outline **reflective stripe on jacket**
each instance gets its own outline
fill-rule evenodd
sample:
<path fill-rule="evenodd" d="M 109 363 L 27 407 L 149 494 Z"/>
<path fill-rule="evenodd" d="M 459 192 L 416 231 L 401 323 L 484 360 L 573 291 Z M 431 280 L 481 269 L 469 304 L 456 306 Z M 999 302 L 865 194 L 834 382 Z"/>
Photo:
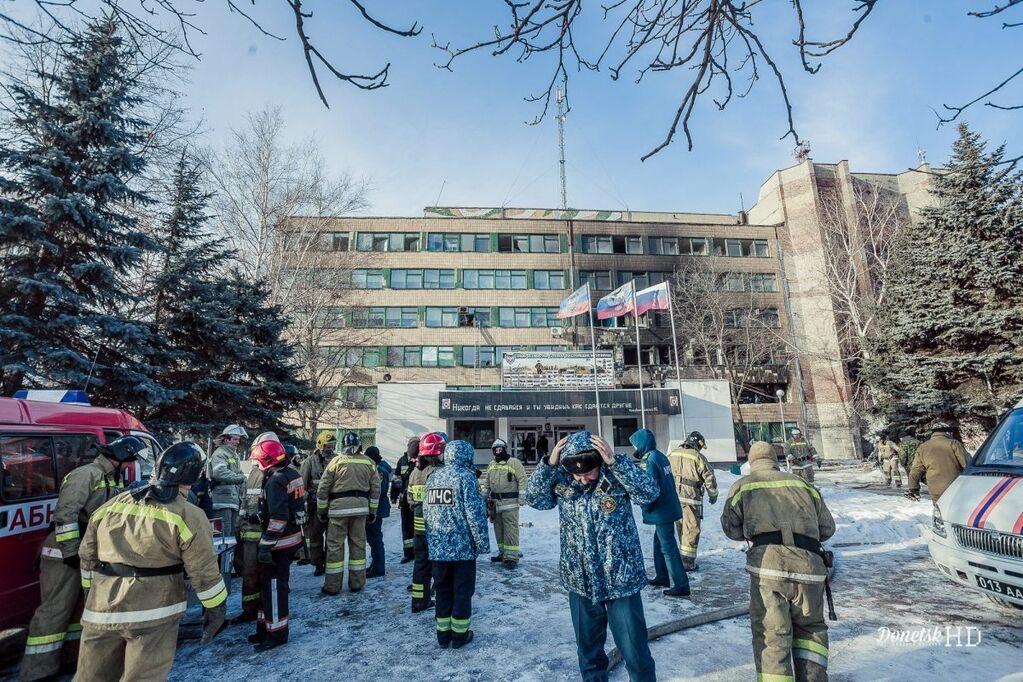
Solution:
<path fill-rule="evenodd" d="M 675 479 L 681 504 L 696 507 L 702 507 L 704 489 L 711 502 L 716 502 L 718 495 L 716 476 L 704 455 L 695 449 L 680 447 L 670 452 L 668 456 Z"/>
<path fill-rule="evenodd" d="M 519 507 L 525 492 L 527 478 L 522 462 L 516 458 L 510 458 L 505 462 L 492 461 L 488 466 L 484 475 L 481 480 L 481 487 L 483 498 L 489 501 L 496 494 L 505 496 L 500 498 L 494 497 L 493 500 L 496 512 L 501 512 Z M 507 497 L 513 492 L 519 497 Z"/>
<path fill-rule="evenodd" d="M 348 452 L 335 456 L 328 464 L 322 475 L 317 491 L 317 510 L 328 510 L 328 517 L 342 517 L 374 514 L 379 502 L 380 490 L 380 477 L 374 461 L 359 452 Z M 350 496 L 330 498 L 341 493 L 349 493 Z"/>
<path fill-rule="evenodd" d="M 207 473 L 211 491 L 210 495 L 213 509 L 238 509 L 246 477 L 241 471 L 239 455 L 235 447 L 227 444 L 221 444 L 213 453 L 208 464 Z"/>
<path fill-rule="evenodd" d="M 244 492 L 241 499 L 237 526 L 238 530 L 238 539 L 243 542 L 259 542 L 262 532 L 261 524 L 258 519 L 264 475 L 258 466 L 252 466 L 245 483 Z"/>
<path fill-rule="evenodd" d="M 123 483 L 119 476 L 114 462 L 104 456 L 97 456 L 93 462 L 76 468 L 66 475 L 60 489 L 54 515 L 54 529 L 44 540 L 42 557 L 60 560 L 76 555 L 88 520 L 97 508 L 122 491 Z"/>

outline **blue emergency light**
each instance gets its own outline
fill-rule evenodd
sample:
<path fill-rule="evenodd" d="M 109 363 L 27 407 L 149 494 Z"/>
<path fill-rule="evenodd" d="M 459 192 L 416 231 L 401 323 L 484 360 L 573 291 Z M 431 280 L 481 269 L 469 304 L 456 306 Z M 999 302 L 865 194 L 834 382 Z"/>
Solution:
<path fill-rule="evenodd" d="M 84 390 L 48 390 L 25 389 L 16 391 L 13 397 L 17 399 L 45 402 L 81 405 L 87 406 L 91 405 L 89 398 Z"/>

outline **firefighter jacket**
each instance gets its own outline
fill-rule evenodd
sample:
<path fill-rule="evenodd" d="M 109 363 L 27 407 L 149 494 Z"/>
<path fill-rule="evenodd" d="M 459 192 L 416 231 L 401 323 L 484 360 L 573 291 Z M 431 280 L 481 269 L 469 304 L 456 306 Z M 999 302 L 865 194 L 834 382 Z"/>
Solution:
<path fill-rule="evenodd" d="M 657 482 L 660 492 L 656 500 L 642 507 L 643 523 L 650 525 L 672 523 L 682 518 L 682 508 L 680 504 L 670 463 L 666 456 L 657 449 L 654 433 L 648 429 L 641 429 L 633 434 L 629 440 L 636 449 L 636 455 L 641 458 L 641 467 Z"/>
<path fill-rule="evenodd" d="M 94 513 L 79 550 L 82 585 L 88 591 L 81 623 L 97 629 L 112 630 L 151 627 L 180 619 L 187 609 L 185 571 L 203 607 L 212 608 L 224 603 L 228 595 L 213 545 L 211 524 L 202 511 L 179 494 L 166 504 L 150 499 L 135 500 L 130 491 L 118 494 Z M 167 574 L 140 577 L 109 576 L 105 571 L 113 568 L 143 570 L 163 569 Z"/>
<path fill-rule="evenodd" d="M 486 506 L 477 486 L 473 462 L 475 452 L 471 445 L 465 441 L 456 440 L 445 446 L 445 465 L 432 474 L 427 481 L 423 509 L 429 556 L 432 561 L 462 561 L 471 560 L 490 551 Z"/>
<path fill-rule="evenodd" d="M 260 519 L 260 507 L 263 491 L 264 474 L 257 466 L 253 466 L 246 479 L 243 495 L 240 502 L 239 516 L 237 521 L 238 539 L 243 542 L 258 542 L 262 534 L 262 525 Z"/>
<path fill-rule="evenodd" d="M 936 433 L 918 447 L 909 476 L 909 491 L 918 492 L 922 475 L 926 474 L 926 481 L 932 500 L 937 501 L 943 493 L 963 471 L 970 457 L 961 442 L 942 433 Z"/>
<path fill-rule="evenodd" d="M 495 513 L 518 508 L 525 492 L 527 477 L 522 462 L 513 456 L 504 462 L 500 462 L 495 459 L 488 466 L 480 482 L 483 499 L 493 501 Z"/>
<path fill-rule="evenodd" d="M 565 589 L 586 597 L 595 603 L 630 596 L 641 591 L 647 583 L 643 554 L 631 504 L 647 505 L 656 500 L 660 492 L 656 481 L 633 463 L 628 455 L 618 454 L 613 465 L 601 464 L 599 478 L 592 484 L 579 483 L 562 468 L 541 461 L 528 480 L 525 503 L 539 510 L 559 508 L 561 553 L 560 564 L 560 581 Z"/>
<path fill-rule="evenodd" d="M 54 527 L 45 539 L 41 555 L 46 558 L 60 560 L 78 555 L 82 535 L 86 530 L 90 518 L 97 508 L 122 491 L 123 483 L 115 462 L 102 455 L 90 463 L 74 469 L 66 475 L 60 489 L 54 515 Z"/>
<path fill-rule="evenodd" d="M 815 457 L 815 453 L 811 445 L 805 440 L 800 440 L 791 439 L 786 442 L 784 452 L 786 459 L 792 466 L 802 468 L 813 463 Z"/>
<path fill-rule="evenodd" d="M 804 583 L 823 583 L 827 575 L 827 570 L 821 557 L 817 554 L 793 545 L 792 534 L 801 534 L 820 541 L 830 538 L 835 532 L 835 522 L 820 493 L 815 487 L 797 476 L 780 471 L 774 459 L 754 461 L 750 465 L 750 474 L 735 481 L 728 493 L 721 519 L 722 528 L 726 536 L 734 540 L 751 540 L 759 534 L 778 531 L 782 534 L 783 544 L 769 544 L 753 547 L 746 552 L 746 571 L 764 580 L 780 580 Z"/>
<path fill-rule="evenodd" d="M 419 464 L 410 472 L 406 498 L 413 511 L 413 527 L 415 532 L 425 533 L 425 525 L 423 517 L 423 505 L 426 483 L 430 475 L 441 468 L 441 463 L 437 457 L 427 457 L 419 459 Z"/>
<path fill-rule="evenodd" d="M 407 454 L 403 454 L 396 463 L 390 485 L 390 499 L 391 503 L 396 503 L 401 507 L 405 507 L 409 505 L 409 501 L 404 493 L 407 491 L 408 481 L 411 472 L 414 468 Z"/>
<path fill-rule="evenodd" d="M 244 492 L 246 477 L 241 471 L 238 451 L 232 446 L 223 443 L 213 453 L 207 466 L 207 476 L 210 487 L 210 495 L 213 509 L 238 509 L 241 497 Z"/>
<path fill-rule="evenodd" d="M 391 503 L 388 497 L 393 470 L 388 462 L 382 460 L 376 465 L 380 480 L 380 490 L 378 506 L 375 514 L 380 518 L 385 518 L 390 517 Z"/>
<path fill-rule="evenodd" d="M 670 452 L 668 456 L 674 475 L 680 501 L 682 505 L 702 507 L 704 489 L 712 504 L 717 502 L 718 491 L 715 473 L 704 455 L 695 449 L 680 447 Z"/>
<path fill-rule="evenodd" d="M 341 517 L 376 514 L 380 494 L 380 477 L 375 464 L 370 458 L 358 452 L 350 451 L 336 456 L 326 465 L 317 490 L 317 509 L 321 514 L 326 511 L 328 517 Z"/>
<path fill-rule="evenodd" d="M 299 470 L 302 477 L 307 495 L 314 497 L 317 495 L 321 478 L 326 467 L 336 454 L 332 452 L 330 456 L 324 456 L 321 450 L 316 450 L 314 453 L 303 461 Z"/>
<path fill-rule="evenodd" d="M 260 516 L 262 532 L 259 542 L 261 548 L 268 547 L 273 551 L 291 549 L 303 543 L 302 525 L 305 521 L 305 493 L 302 476 L 292 466 L 284 466 L 276 470 L 265 474 L 260 503 Z"/>
<path fill-rule="evenodd" d="M 878 461 L 883 462 L 890 459 L 901 460 L 901 451 L 898 445 L 890 441 L 887 441 L 879 444 L 877 449 Z"/>

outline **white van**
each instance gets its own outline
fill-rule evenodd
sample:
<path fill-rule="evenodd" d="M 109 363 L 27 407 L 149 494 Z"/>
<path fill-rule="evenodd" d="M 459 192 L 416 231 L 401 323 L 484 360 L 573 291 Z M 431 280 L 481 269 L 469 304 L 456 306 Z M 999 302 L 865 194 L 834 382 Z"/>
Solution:
<path fill-rule="evenodd" d="M 929 551 L 940 570 L 955 582 L 980 591 L 998 604 L 1023 609 L 1023 402 L 1020 402 L 998 425 L 963 472 L 943 494 L 934 509 Z"/>

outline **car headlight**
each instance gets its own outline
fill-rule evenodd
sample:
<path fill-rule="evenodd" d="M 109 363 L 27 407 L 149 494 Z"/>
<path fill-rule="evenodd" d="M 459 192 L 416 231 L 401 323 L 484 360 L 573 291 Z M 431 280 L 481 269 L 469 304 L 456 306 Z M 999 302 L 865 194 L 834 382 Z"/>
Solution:
<path fill-rule="evenodd" d="M 934 504 L 933 508 L 932 525 L 932 529 L 935 534 L 943 538 L 947 538 L 947 534 L 944 521 L 938 506 Z"/>

